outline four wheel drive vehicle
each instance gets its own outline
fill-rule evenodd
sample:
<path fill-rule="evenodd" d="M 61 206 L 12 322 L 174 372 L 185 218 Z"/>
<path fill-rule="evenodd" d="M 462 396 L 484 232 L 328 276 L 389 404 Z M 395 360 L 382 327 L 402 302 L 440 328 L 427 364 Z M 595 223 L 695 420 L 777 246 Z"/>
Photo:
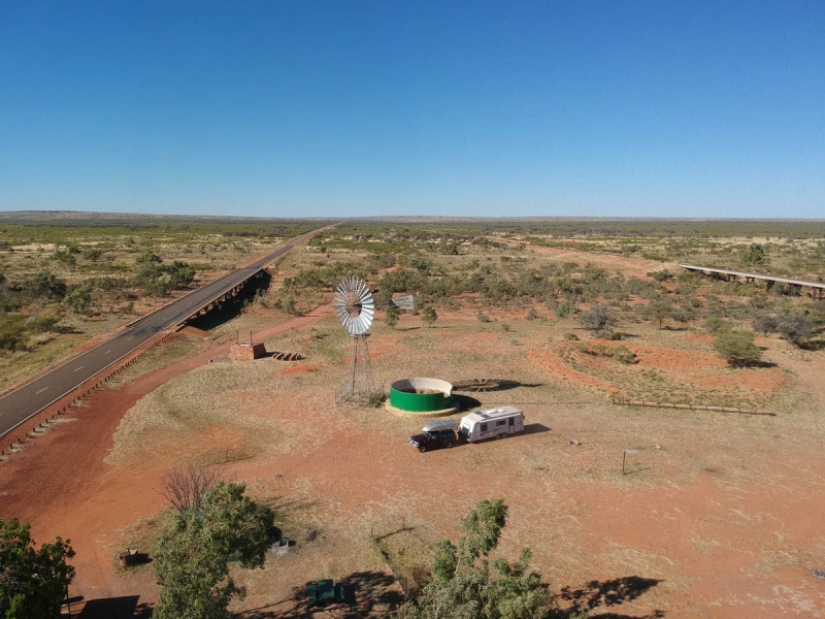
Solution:
<path fill-rule="evenodd" d="M 408 441 L 410 445 L 417 448 L 421 453 L 440 447 L 451 448 L 458 442 L 459 438 L 457 433 L 458 425 L 454 420 L 443 420 L 429 423 L 422 430 L 423 433 L 412 436 Z"/>

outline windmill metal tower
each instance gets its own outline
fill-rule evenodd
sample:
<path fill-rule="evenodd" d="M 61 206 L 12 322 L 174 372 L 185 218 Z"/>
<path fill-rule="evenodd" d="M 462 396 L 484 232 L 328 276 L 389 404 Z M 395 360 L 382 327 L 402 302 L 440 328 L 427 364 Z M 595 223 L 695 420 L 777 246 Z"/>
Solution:
<path fill-rule="evenodd" d="M 373 321 L 375 310 L 375 304 L 371 293 L 364 280 L 355 276 L 348 276 L 338 286 L 335 293 L 334 308 L 341 324 L 352 338 L 352 354 L 349 371 L 346 381 L 336 395 L 337 403 L 367 404 L 377 393 L 372 376 L 367 338 L 367 332 Z"/>

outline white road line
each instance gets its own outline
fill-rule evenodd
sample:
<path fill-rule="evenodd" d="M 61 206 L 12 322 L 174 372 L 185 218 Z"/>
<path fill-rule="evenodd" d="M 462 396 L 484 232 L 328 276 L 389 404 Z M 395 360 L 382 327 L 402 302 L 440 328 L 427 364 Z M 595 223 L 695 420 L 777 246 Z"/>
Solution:
<path fill-rule="evenodd" d="M 39 394 L 47 390 L 50 387 L 45 387 L 42 389 L 35 393 L 38 394 Z"/>
<path fill-rule="evenodd" d="M 133 339 L 134 336 L 129 336 L 131 337 L 127 338 L 127 341 L 131 341 L 129 340 Z"/>
<path fill-rule="evenodd" d="M 106 351 L 102 354 L 107 354 L 113 351 L 111 350 L 113 349 L 110 349 Z"/>
<path fill-rule="evenodd" d="M 77 368 L 73 371 L 75 372 L 79 371 L 85 367 L 86 366 L 81 366 Z"/>

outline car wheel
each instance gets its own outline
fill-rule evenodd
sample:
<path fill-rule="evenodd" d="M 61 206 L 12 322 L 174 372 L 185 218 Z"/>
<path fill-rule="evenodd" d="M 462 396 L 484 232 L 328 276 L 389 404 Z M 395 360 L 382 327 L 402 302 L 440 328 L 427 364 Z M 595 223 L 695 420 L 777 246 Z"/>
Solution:
<path fill-rule="evenodd" d="M 454 445 L 452 442 L 447 442 L 445 445 L 446 448 L 448 449 L 452 449 Z"/>
<path fill-rule="evenodd" d="M 424 445 L 420 445 L 418 449 L 420 451 L 418 452 L 424 453 L 427 451 L 427 447 Z"/>

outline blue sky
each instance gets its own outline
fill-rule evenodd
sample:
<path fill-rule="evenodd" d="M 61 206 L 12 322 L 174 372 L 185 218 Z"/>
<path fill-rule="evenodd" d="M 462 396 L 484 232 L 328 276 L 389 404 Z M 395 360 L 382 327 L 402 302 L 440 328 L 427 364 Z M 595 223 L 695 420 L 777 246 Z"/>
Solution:
<path fill-rule="evenodd" d="M 379 215 L 755 217 L 825 218 L 825 2 L 580 0 L 520 2 L 263 1 L 259 2 L 4 2 L 0 11 L 0 210 L 50 209 L 209 215 L 349 217 Z"/>

